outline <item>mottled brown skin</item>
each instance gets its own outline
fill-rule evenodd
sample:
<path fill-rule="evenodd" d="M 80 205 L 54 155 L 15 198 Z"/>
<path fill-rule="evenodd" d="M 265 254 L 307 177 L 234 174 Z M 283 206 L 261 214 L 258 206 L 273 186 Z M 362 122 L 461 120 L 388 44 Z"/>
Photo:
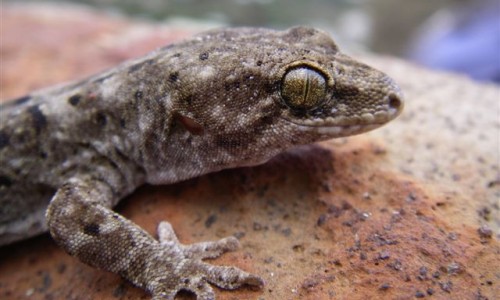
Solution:
<path fill-rule="evenodd" d="M 93 266 L 116 273 L 152 293 L 154 299 L 173 299 L 180 289 L 192 291 L 201 299 L 215 299 L 210 283 L 231 290 L 245 284 L 261 286 L 262 279 L 233 267 L 213 266 L 201 261 L 238 248 L 238 241 L 233 237 L 186 246 L 180 244 L 169 224 L 163 221 L 158 228 L 159 241 L 133 223 L 112 211 L 112 207 L 143 183 L 166 184 L 227 168 L 259 164 L 279 153 L 294 146 L 331 138 L 361 133 L 383 125 L 397 116 L 403 107 L 398 87 L 385 75 L 342 54 L 328 35 L 312 28 L 297 27 L 286 31 L 246 28 L 209 31 L 184 42 L 162 48 L 146 56 L 80 82 L 36 92 L 0 106 L 0 245 L 27 238 L 48 229 L 56 242 L 70 254 Z"/>

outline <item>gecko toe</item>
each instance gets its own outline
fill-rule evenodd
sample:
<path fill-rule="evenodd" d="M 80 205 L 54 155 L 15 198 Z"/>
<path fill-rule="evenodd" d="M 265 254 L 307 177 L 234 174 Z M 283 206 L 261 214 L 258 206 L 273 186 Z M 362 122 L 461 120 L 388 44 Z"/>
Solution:
<path fill-rule="evenodd" d="M 218 266 L 209 266 L 207 274 L 207 280 L 213 284 L 221 288 L 228 289 L 235 289 L 240 287 L 244 285 L 252 286 L 260 288 L 264 285 L 264 281 L 259 277 L 246 272 L 234 267 Z"/>
<path fill-rule="evenodd" d="M 222 239 L 218 241 L 208 242 L 202 242 L 190 245 L 184 247 L 184 254 L 189 257 L 200 259 L 215 258 L 219 256 L 224 253 L 228 252 L 233 251 L 239 248 L 239 242 L 236 238 L 232 237 L 228 237 Z"/>

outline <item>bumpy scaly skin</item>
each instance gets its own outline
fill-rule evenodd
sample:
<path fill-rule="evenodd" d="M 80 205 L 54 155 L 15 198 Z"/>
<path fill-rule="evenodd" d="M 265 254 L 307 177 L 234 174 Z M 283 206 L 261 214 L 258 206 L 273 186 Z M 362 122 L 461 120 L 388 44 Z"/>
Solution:
<path fill-rule="evenodd" d="M 159 242 L 136 225 L 111 210 L 116 203 L 143 183 L 167 184 L 226 168 L 259 164 L 293 146 L 341 136 L 357 134 L 381 126 L 398 115 L 402 108 L 399 89 L 387 76 L 342 54 L 328 35 L 315 29 L 299 27 L 284 31 L 244 28 L 209 31 L 184 42 L 162 48 L 146 56 L 80 82 L 36 92 L 0 106 L 0 245 L 23 239 L 48 230 L 59 245 L 72 255 L 89 264 L 118 274 L 152 293 L 155 298 L 173 299 L 179 290 L 191 290 L 201 299 L 214 299 L 214 294 L 208 282 L 230 290 L 245 284 L 262 286 L 262 279 L 235 268 L 214 266 L 204 263 L 202 259 L 216 257 L 239 246 L 235 238 L 186 246 L 180 244 L 168 223 L 159 224 Z"/>

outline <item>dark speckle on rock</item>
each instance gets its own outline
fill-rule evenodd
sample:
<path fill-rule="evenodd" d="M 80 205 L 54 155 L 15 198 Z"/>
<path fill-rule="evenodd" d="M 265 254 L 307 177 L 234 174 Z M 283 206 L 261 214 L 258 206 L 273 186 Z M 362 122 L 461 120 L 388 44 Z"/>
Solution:
<path fill-rule="evenodd" d="M 238 239 L 239 239 L 243 238 L 246 234 L 245 232 L 241 231 L 234 233 L 234 235 L 233 236 Z"/>
<path fill-rule="evenodd" d="M 252 227 L 254 231 L 259 231 L 263 229 L 263 227 L 260 223 L 256 222 L 254 222 Z"/>
<path fill-rule="evenodd" d="M 394 261 L 388 264 L 388 266 L 394 270 L 399 271 L 403 270 L 402 269 L 402 264 L 400 260 L 396 259 Z"/>
<path fill-rule="evenodd" d="M 480 237 L 480 238 L 485 239 L 491 239 L 493 235 L 493 231 L 486 225 L 484 225 L 479 228 L 478 229 L 477 231 Z"/>
<path fill-rule="evenodd" d="M 67 265 L 64 263 L 60 263 L 57 268 L 57 273 L 60 274 L 64 274 L 67 269 Z"/>
<path fill-rule="evenodd" d="M 298 245 L 294 245 L 292 248 L 294 252 L 300 253 L 304 252 L 305 249 L 304 245 L 300 244 L 296 244 Z"/>
<path fill-rule="evenodd" d="M 323 214 L 321 215 L 320 216 L 317 221 L 317 226 L 322 226 L 327 220 L 327 215 Z"/>
<path fill-rule="evenodd" d="M 417 196 L 412 192 L 410 192 L 406 198 L 406 201 L 409 202 L 413 202 L 417 200 Z"/>
<path fill-rule="evenodd" d="M 37 291 L 40 292 L 44 292 L 48 290 L 51 287 L 52 283 L 52 279 L 49 273 L 44 271 L 43 271 L 38 275 L 42 276 L 42 285 L 37 288 Z"/>
<path fill-rule="evenodd" d="M 205 221 L 205 223 L 204 223 L 206 228 L 210 228 L 217 220 L 217 216 L 214 214 L 210 215 Z"/>
<path fill-rule="evenodd" d="M 415 296 L 417 298 L 423 298 L 425 297 L 425 293 L 424 293 L 421 291 L 416 291 Z"/>
<path fill-rule="evenodd" d="M 462 265 L 456 262 L 451 262 L 447 267 L 447 273 L 450 275 L 455 275 L 460 274 L 464 272 L 464 269 Z"/>
<path fill-rule="evenodd" d="M 386 250 L 384 250 L 380 252 L 379 255 L 379 259 L 385 260 L 390 258 L 390 252 Z"/>
<path fill-rule="evenodd" d="M 416 277 L 420 280 L 424 280 L 428 278 L 427 277 L 428 269 L 424 266 L 423 266 L 419 268 L 419 275 Z"/>
<path fill-rule="evenodd" d="M 288 237 L 292 234 L 292 230 L 290 228 L 286 228 L 281 231 L 282 233 L 285 237 Z"/>
<path fill-rule="evenodd" d="M 448 282 L 440 282 L 439 285 L 443 291 L 448 292 L 446 293 L 450 293 L 452 289 L 453 284 L 452 283 L 451 281 L 446 281 Z"/>
<path fill-rule="evenodd" d="M 127 287 L 125 283 L 121 283 L 115 288 L 113 292 L 113 296 L 116 298 L 122 298 L 126 295 L 127 289 Z"/>

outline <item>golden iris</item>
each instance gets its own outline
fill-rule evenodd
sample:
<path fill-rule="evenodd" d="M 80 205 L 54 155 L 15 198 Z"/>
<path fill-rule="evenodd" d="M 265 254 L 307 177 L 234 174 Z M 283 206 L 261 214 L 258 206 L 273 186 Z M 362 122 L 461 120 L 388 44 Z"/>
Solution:
<path fill-rule="evenodd" d="M 319 105 L 326 97 L 326 80 L 322 73 L 314 69 L 312 69 L 306 66 L 300 66 L 295 68 L 294 68 L 287 71 L 283 78 L 281 88 L 281 95 L 287 105 L 294 109 L 307 110 L 311 109 Z"/>

